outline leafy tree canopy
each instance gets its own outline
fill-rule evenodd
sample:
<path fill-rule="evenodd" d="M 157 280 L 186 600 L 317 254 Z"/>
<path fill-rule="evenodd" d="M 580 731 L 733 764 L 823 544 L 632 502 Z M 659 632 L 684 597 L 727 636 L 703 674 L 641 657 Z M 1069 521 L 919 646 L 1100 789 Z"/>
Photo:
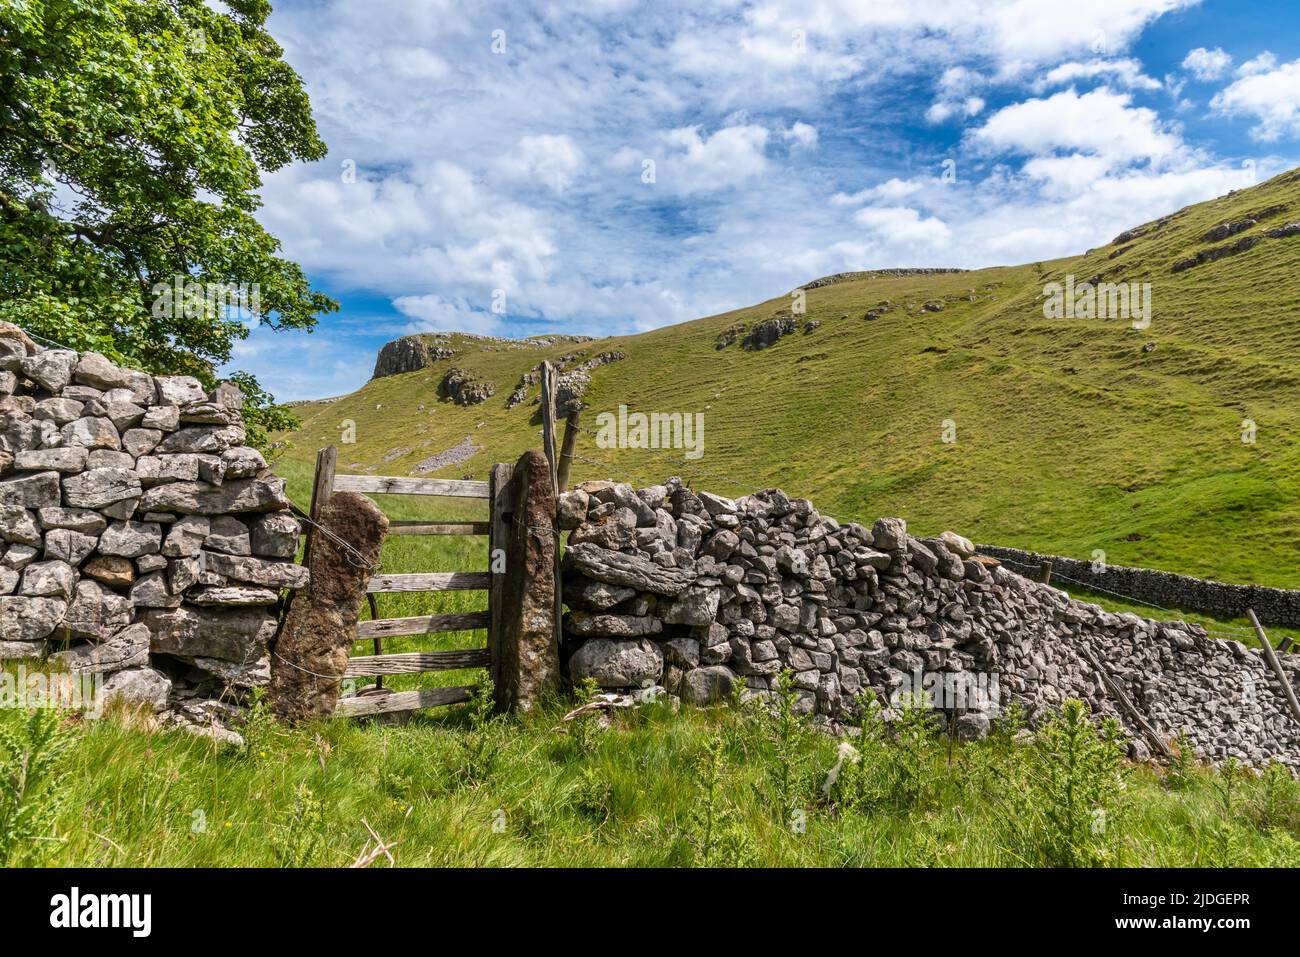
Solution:
<path fill-rule="evenodd" d="M 279 256 L 280 243 L 255 220 L 262 172 L 325 155 L 299 75 L 281 59 L 283 51 L 264 28 L 271 6 L 266 0 L 227 0 L 220 11 L 200 0 L 0 0 L 0 318 L 75 349 L 99 351 L 120 362 L 155 372 L 194 374 L 208 382 L 252 323 L 305 330 L 338 304 L 311 287 L 299 266 Z M 240 383 L 267 402 L 254 380 L 244 375 Z"/>

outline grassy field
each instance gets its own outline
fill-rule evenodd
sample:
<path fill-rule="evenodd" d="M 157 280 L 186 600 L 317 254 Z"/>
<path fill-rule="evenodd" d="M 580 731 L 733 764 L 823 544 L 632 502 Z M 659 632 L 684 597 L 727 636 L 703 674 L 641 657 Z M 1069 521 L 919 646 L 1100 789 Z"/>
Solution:
<path fill-rule="evenodd" d="M 504 406 L 519 376 L 545 358 L 618 349 L 628 358 L 593 370 L 583 423 L 594 430 L 596 414 L 625 404 L 633 410 L 705 414 L 705 455 L 692 462 L 679 451 L 599 448 L 589 433 L 580 441 L 574 478 L 617 477 L 649 484 L 676 473 L 723 495 L 774 485 L 811 499 L 827 513 L 857 519 L 900 514 L 922 535 L 950 528 L 973 539 L 1089 559 L 1100 548 L 1112 563 L 1154 567 L 1228 581 L 1300 587 L 1294 548 L 1300 521 L 1300 238 L 1267 239 L 1244 252 L 1173 274 L 1174 262 L 1216 244 L 1202 238 L 1211 227 L 1276 205 L 1284 208 L 1233 239 L 1256 236 L 1300 217 L 1300 181 L 1291 175 L 1189 208 L 1129 242 L 1054 261 L 956 274 L 851 280 L 807 291 L 807 316 L 821 327 L 787 336 L 761 353 L 714 345 L 727 327 L 790 313 L 789 297 L 633 336 L 545 346 L 451 337 L 459 355 L 417 372 L 377 379 L 351 395 L 298 407 L 304 422 L 285 458 L 305 462 L 354 422 L 357 442 L 340 446 L 340 470 L 404 475 L 421 459 L 470 439 L 481 451 L 436 475 L 484 477 L 489 467 L 539 444 L 536 405 Z M 1044 319 L 1043 285 L 1069 276 L 1151 284 L 1152 324 L 1141 331 L 1122 319 Z M 438 399 L 437 384 L 453 364 L 495 383 L 496 395 L 479 406 L 463 407 Z M 1256 442 L 1241 441 L 1244 419 L 1256 422 Z M 956 426 L 956 443 L 940 441 L 947 419 Z M 931 300 L 945 303 L 940 312 L 923 311 Z"/>
<path fill-rule="evenodd" d="M 148 732 L 141 719 L 122 716 L 63 725 L 62 750 L 27 794 L 37 816 L 31 832 L 0 833 L 0 857 L 12 864 L 102 866 L 347 866 L 374 845 L 366 825 L 389 843 L 397 866 L 601 866 L 948 866 L 959 865 L 1300 866 L 1300 795 L 1290 774 L 1271 772 L 1259 777 L 1182 767 L 1167 771 L 1123 766 L 1091 725 L 1061 722 L 1033 743 L 1012 743 L 1010 723 L 986 742 L 959 746 L 915 723 L 894 742 L 869 724 L 842 759 L 838 742 L 799 723 L 733 706 L 674 713 L 664 704 L 617 713 L 605 728 L 595 716 L 563 721 L 566 704 L 557 703 L 523 720 L 486 719 L 465 707 L 418 715 L 403 727 L 345 722 L 287 730 L 256 716 L 242 752 L 178 732 Z M 21 712 L 0 713 L 0 735 L 16 741 Z"/>

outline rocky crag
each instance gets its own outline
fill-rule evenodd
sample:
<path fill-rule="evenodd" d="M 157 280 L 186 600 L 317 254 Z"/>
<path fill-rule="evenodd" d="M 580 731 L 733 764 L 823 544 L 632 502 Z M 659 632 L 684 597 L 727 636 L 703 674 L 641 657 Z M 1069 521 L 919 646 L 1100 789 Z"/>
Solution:
<path fill-rule="evenodd" d="M 1211 640 L 1199 626 L 1112 613 L 1014 573 L 955 533 L 917 540 L 899 518 L 882 518 L 870 528 L 820 515 L 811 503 L 771 490 L 734 500 L 691 490 L 675 479 L 644 490 L 607 482 L 586 483 L 560 496 L 560 526 L 571 530 L 565 558 L 563 651 L 571 680 L 594 679 L 606 689 L 661 689 L 700 705 L 727 694 L 741 675 L 749 693 L 769 696 L 781 671 L 791 670 L 802 710 L 832 724 L 851 714 L 864 691 L 893 706 L 903 693 L 924 694 L 953 716 L 959 735 L 978 739 L 999 711 L 1017 703 L 1032 722 L 1070 697 L 1086 700 L 1096 714 L 1115 715 L 1130 734 L 1132 757 L 1146 759 L 1157 744 L 1131 712 L 1110 697 L 1100 666 L 1162 742 L 1182 734 L 1205 759 L 1300 764 L 1300 732 L 1261 653 L 1237 643 Z M 1300 669 L 1291 655 L 1283 663 L 1293 685 Z"/>
<path fill-rule="evenodd" d="M 307 570 L 294 563 L 300 533 L 280 479 L 271 475 L 260 452 L 245 445 L 241 393 L 227 382 L 208 392 L 191 376 L 156 376 L 117 367 L 99 354 L 40 348 L 16 327 L 0 323 L 0 659 L 39 659 L 58 671 L 104 675 L 103 692 L 153 707 L 166 722 L 212 730 L 247 690 L 269 679 L 268 643 L 274 638 L 283 590 L 304 587 Z"/>

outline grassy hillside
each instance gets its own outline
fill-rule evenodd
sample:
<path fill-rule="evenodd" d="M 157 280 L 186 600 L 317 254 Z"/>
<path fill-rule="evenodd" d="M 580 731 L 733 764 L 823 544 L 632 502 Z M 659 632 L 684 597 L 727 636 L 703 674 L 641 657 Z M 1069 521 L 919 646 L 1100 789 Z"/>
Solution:
<path fill-rule="evenodd" d="M 1102 548 L 1110 562 L 1151 566 L 1230 581 L 1300 587 L 1294 546 L 1300 523 L 1300 237 L 1268 238 L 1265 233 L 1300 219 L 1300 176 L 1293 174 L 1183 210 L 1075 258 L 956 274 L 861 278 L 808 289 L 806 319 L 821 322 L 758 352 L 714 345 L 723 329 L 790 313 L 789 297 L 635 336 L 550 345 L 449 337 L 459 355 L 420 371 L 373 380 L 352 395 L 300 406 L 303 425 L 279 464 L 301 490 L 316 448 L 339 440 L 343 422 L 356 422 L 356 444 L 340 445 L 341 470 L 406 475 L 418 461 L 469 439 L 481 451 L 430 476 L 483 478 L 491 465 L 539 444 L 536 404 L 505 405 L 519 377 L 542 360 L 618 349 L 626 359 L 594 369 L 583 423 L 594 430 L 596 414 L 624 403 L 634 410 L 705 413 L 705 455 L 691 462 L 678 451 L 598 449 L 592 434 L 583 435 L 574 478 L 619 477 L 649 482 L 677 473 L 724 495 L 776 484 L 843 518 L 901 515 L 921 534 L 951 528 L 978 540 L 1085 557 Z M 1044 285 L 1066 278 L 1151 283 L 1152 325 L 1137 331 L 1124 319 L 1046 319 L 1041 305 Z M 438 382 L 453 364 L 495 384 L 496 394 L 479 406 L 460 407 L 437 397 Z M 1261 236 L 1253 248 L 1175 272 L 1173 265 L 1197 253 Z M 1219 242 L 1205 238 L 1211 229 L 1268 210 L 1258 224 Z M 1257 422 L 1257 442 L 1241 442 L 1242 420 Z M 957 442 L 940 441 L 944 420 L 955 422 Z"/>

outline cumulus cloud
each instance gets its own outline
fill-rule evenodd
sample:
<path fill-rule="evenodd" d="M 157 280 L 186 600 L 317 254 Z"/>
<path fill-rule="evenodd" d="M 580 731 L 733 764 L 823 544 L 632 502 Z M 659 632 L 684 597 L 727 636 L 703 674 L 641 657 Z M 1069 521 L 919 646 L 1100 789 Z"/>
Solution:
<path fill-rule="evenodd" d="M 1140 61 L 1132 58 L 1115 59 L 1094 59 L 1084 62 L 1073 61 L 1059 65 L 1046 73 L 1036 86 L 1040 89 L 1069 84 L 1082 80 L 1104 78 L 1109 82 L 1129 89 L 1152 90 L 1161 88 L 1161 82 L 1145 74 Z"/>
<path fill-rule="evenodd" d="M 1256 64 L 1252 71 L 1236 80 L 1213 97 L 1210 107 L 1218 113 L 1231 116 L 1247 116 L 1257 121 L 1251 131 L 1252 136 L 1263 141 L 1275 141 L 1284 136 L 1300 136 L 1300 59 L 1271 68 L 1265 63 Z"/>
<path fill-rule="evenodd" d="M 1201 81 L 1209 81 L 1217 79 L 1223 76 L 1231 65 L 1232 59 L 1231 55 L 1217 47 L 1211 50 L 1201 46 L 1190 51 L 1182 62 L 1182 66 L 1191 72 L 1194 77 Z"/>
<path fill-rule="evenodd" d="M 1077 153 L 1099 158 L 1108 168 L 1140 160 L 1160 163 L 1178 154 L 1183 149 L 1180 137 L 1167 130 L 1153 109 L 1133 106 L 1131 95 L 1102 88 L 1083 94 L 1072 89 L 1044 98 L 1034 98 L 1002 108 L 972 133 L 972 143 L 986 150 L 1046 156 L 1064 152 Z"/>
<path fill-rule="evenodd" d="M 572 183 L 574 178 L 584 165 L 584 155 L 568 135 L 540 134 L 521 137 L 516 149 L 503 160 L 502 167 L 508 174 L 517 178 L 532 178 L 543 184 L 556 193 L 563 193 Z"/>
<path fill-rule="evenodd" d="M 770 131 L 763 126 L 747 124 L 726 127 L 704 137 L 698 125 L 674 129 L 663 134 L 660 139 L 667 149 L 657 175 L 659 182 L 675 192 L 685 195 L 729 189 L 740 185 L 766 171 L 768 163 L 765 153 Z"/>
<path fill-rule="evenodd" d="M 914 208 L 899 206 L 885 207 L 868 207 L 858 210 L 854 215 L 854 221 L 868 231 L 893 243 L 909 246 L 940 247 L 951 238 L 951 230 L 943 221 L 935 217 L 924 216 Z"/>

